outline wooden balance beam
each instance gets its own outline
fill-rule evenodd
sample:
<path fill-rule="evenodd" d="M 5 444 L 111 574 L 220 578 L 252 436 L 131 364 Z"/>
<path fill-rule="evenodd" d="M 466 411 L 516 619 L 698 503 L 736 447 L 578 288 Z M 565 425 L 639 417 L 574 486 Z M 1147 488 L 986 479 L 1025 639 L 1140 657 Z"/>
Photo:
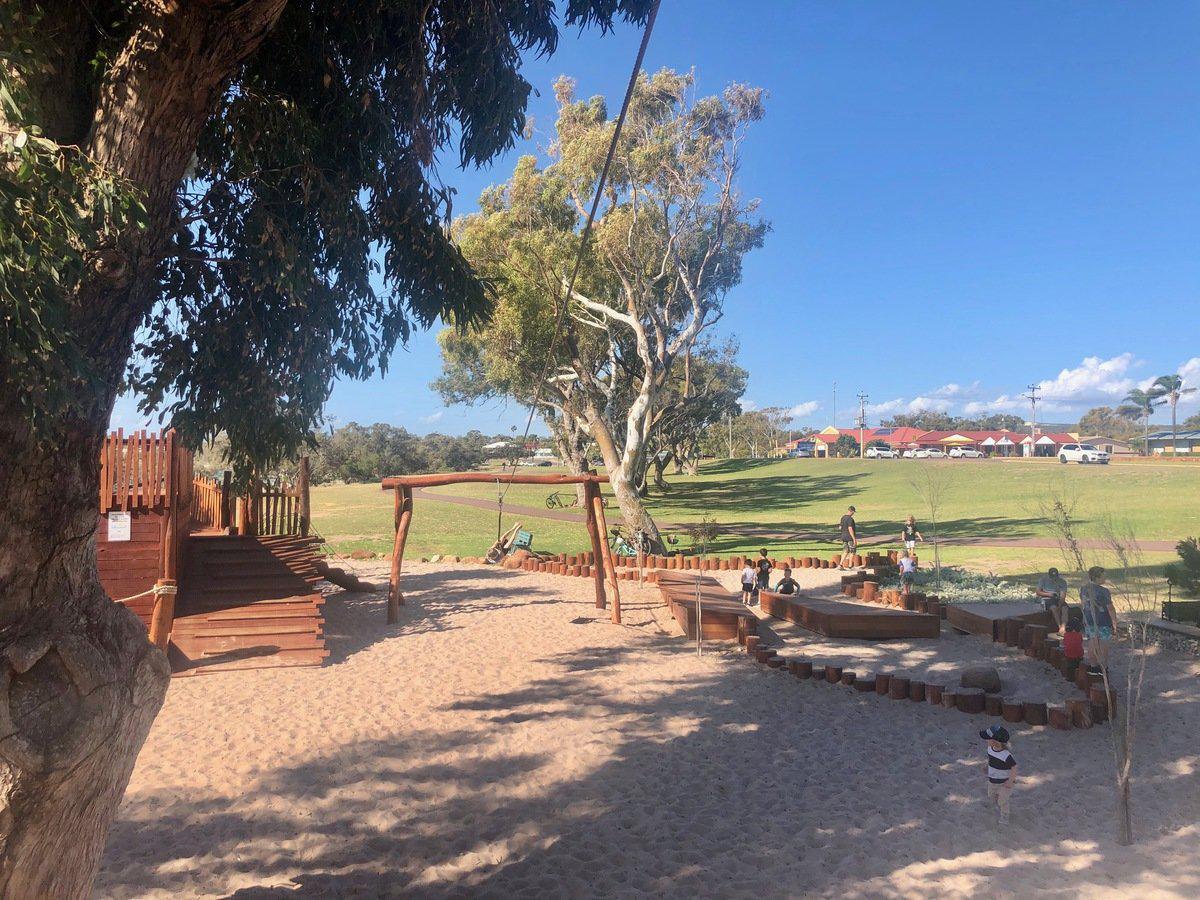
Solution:
<path fill-rule="evenodd" d="M 659 578 L 658 587 L 666 605 L 684 633 L 691 639 L 696 639 L 697 623 L 697 608 L 699 608 L 703 639 L 737 640 L 740 634 L 757 632 L 757 616 L 711 576 L 701 575 L 698 571 L 693 573 L 661 572 Z"/>
<path fill-rule="evenodd" d="M 786 595 L 761 590 L 759 594 L 761 607 L 768 615 L 788 621 L 827 637 L 878 640 L 906 638 L 937 638 L 940 634 L 940 619 L 936 616 L 890 608 L 883 608 L 814 598 L 799 594 Z"/>

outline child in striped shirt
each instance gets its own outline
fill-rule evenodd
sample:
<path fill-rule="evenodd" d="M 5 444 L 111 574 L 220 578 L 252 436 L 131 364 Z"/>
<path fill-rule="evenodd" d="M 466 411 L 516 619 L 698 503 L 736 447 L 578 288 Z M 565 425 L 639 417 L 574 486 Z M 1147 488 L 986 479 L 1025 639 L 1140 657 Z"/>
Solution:
<path fill-rule="evenodd" d="M 1010 737 L 1008 731 L 1002 726 L 994 725 L 979 732 L 980 738 L 987 741 L 988 747 L 988 804 L 999 806 L 999 824 L 1007 825 L 1009 817 L 1009 800 L 1016 781 L 1017 765 L 1014 757 L 1007 747 Z"/>

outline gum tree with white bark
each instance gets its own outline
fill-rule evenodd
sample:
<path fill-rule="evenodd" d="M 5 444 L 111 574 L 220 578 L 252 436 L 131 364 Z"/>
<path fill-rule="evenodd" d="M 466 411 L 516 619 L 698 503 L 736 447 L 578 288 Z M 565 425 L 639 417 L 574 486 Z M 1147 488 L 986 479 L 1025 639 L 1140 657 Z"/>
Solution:
<path fill-rule="evenodd" d="M 548 150 L 550 164 L 540 169 L 534 157 L 523 157 L 510 181 L 483 194 L 479 213 L 461 218 L 454 231 L 465 254 L 494 287 L 502 328 L 476 332 L 468 357 L 479 361 L 473 374 L 491 382 L 491 389 L 527 405 L 535 399 L 578 422 L 600 451 L 627 528 L 645 533 L 653 547 L 662 547 L 658 532 L 639 495 L 650 453 L 655 420 L 674 370 L 721 316 L 726 293 L 740 282 L 744 255 L 762 244 L 769 226 L 757 217 L 757 202 L 743 198 L 737 184 L 742 146 L 750 126 L 764 115 L 764 91 L 735 83 L 718 96 L 694 98 L 694 76 L 665 70 L 639 77 L 604 192 L 582 272 L 569 298 L 563 333 L 555 342 L 552 330 L 615 124 L 603 97 L 576 100 L 574 83 L 564 76 L 554 84 L 559 110 L 555 136 Z M 447 378 L 464 374 L 448 357 Z M 523 361 L 515 365 L 505 355 L 518 354 Z"/>

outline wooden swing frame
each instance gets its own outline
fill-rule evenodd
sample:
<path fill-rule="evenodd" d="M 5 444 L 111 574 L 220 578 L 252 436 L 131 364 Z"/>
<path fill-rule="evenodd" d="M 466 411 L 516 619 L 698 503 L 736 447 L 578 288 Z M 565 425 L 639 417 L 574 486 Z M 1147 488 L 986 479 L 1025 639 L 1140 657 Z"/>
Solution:
<path fill-rule="evenodd" d="M 398 624 L 400 607 L 405 603 L 400 584 L 404 550 L 411 524 L 414 508 L 413 489 L 464 483 L 526 484 L 560 486 L 585 485 L 585 523 L 594 555 L 593 575 L 596 609 L 606 609 L 605 575 L 611 584 L 613 598 L 611 617 L 613 624 L 621 624 L 621 603 L 613 556 L 607 540 L 608 530 L 599 484 L 608 483 L 608 476 L 591 473 L 585 475 L 517 474 L 498 476 L 480 472 L 458 472 L 386 477 L 381 481 L 383 491 L 394 491 L 394 512 L 395 534 L 391 563 L 387 611 L 387 624 Z"/>

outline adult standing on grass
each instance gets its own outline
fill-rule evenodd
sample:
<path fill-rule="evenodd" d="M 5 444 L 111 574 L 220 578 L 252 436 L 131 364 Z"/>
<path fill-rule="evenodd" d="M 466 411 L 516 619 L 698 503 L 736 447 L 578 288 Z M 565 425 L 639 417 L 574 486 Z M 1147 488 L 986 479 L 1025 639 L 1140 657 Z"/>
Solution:
<path fill-rule="evenodd" d="M 1105 568 L 1094 566 L 1088 570 L 1088 581 L 1080 590 L 1085 635 L 1088 644 L 1089 670 L 1098 674 L 1108 667 L 1108 658 L 1117 620 L 1111 592 L 1105 585 Z"/>
<path fill-rule="evenodd" d="M 902 528 L 901 537 L 904 547 L 910 554 L 915 552 L 917 541 L 924 542 L 923 536 L 920 532 L 914 516 L 909 514 Z"/>
<path fill-rule="evenodd" d="M 839 568 L 847 568 L 853 565 L 853 557 L 856 552 L 858 539 L 856 522 L 854 517 L 856 512 L 856 507 L 852 505 L 848 507 L 847 512 L 840 520 L 840 538 L 843 544 L 843 553 L 839 564 Z"/>
<path fill-rule="evenodd" d="M 1066 617 L 1066 597 L 1068 589 L 1068 584 L 1061 576 L 1058 569 L 1054 567 L 1050 567 L 1045 575 L 1041 576 L 1037 584 L 1036 595 L 1042 602 L 1045 610 L 1054 617 L 1058 631 L 1062 630 Z"/>

